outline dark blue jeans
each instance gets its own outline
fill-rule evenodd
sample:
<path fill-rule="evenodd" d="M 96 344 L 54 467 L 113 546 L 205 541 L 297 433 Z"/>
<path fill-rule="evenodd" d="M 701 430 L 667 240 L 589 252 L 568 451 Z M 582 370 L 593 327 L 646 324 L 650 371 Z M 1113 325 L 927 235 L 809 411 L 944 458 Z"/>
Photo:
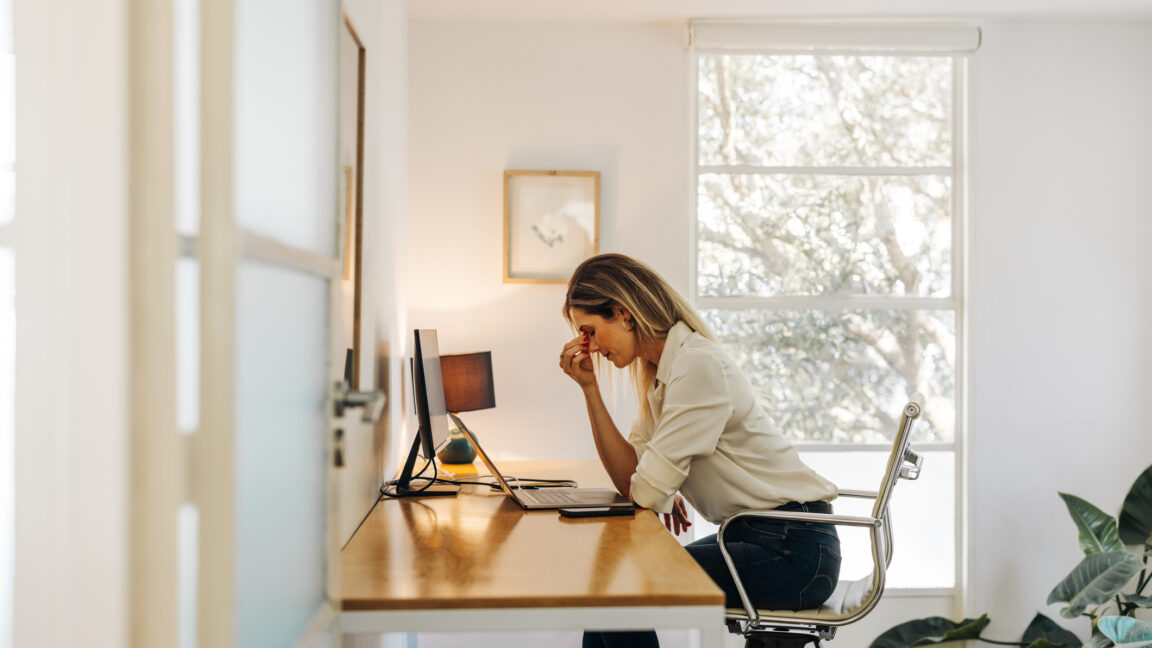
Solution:
<path fill-rule="evenodd" d="M 754 606 L 761 609 L 809 609 L 817 607 L 829 597 L 837 584 L 841 560 L 839 539 L 835 527 L 829 524 L 744 517 L 733 522 L 726 531 L 726 546 L 735 563 L 746 591 Z M 725 593 L 727 607 L 744 608 L 720 549 L 716 536 L 711 535 L 687 545 L 686 549 Z M 659 644 L 654 631 L 630 632 L 603 632 L 589 631 L 584 634 L 583 648 L 656 648 Z M 832 509 L 828 502 L 791 503 L 776 508 L 777 510 L 831 513 Z"/>

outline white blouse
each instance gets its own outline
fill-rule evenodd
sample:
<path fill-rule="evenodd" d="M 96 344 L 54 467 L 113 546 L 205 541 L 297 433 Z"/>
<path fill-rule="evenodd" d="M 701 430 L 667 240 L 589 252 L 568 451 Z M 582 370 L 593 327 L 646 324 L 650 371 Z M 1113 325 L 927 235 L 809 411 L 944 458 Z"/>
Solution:
<path fill-rule="evenodd" d="M 778 433 L 756 401 L 756 395 L 748 379 L 720 345 L 691 330 L 685 323 L 679 321 L 668 333 L 657 370 L 655 383 L 646 395 L 654 425 L 640 418 L 634 423 L 629 438 L 640 461 L 631 479 L 631 497 L 637 504 L 665 514 L 671 512 L 674 495 L 679 490 L 690 504 L 711 522 L 717 524 L 738 511 L 753 509 L 770 509 L 791 501 L 804 502 L 835 499 L 838 488 L 803 463 L 791 443 Z"/>

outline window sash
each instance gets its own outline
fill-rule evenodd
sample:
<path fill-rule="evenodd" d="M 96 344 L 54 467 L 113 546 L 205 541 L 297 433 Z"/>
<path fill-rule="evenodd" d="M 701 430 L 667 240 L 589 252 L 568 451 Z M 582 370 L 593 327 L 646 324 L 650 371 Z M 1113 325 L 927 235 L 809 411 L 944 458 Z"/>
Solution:
<path fill-rule="evenodd" d="M 817 303 L 824 308 L 942 309 L 960 311 L 962 307 L 963 243 L 962 223 L 966 188 L 964 182 L 965 160 L 962 121 L 965 104 L 965 63 L 956 51 L 950 54 L 954 59 L 952 68 L 952 163 L 948 166 L 916 167 L 882 166 L 804 166 L 710 165 L 700 164 L 699 147 L 699 76 L 701 55 L 717 54 L 782 55 L 783 51 L 758 52 L 737 40 L 730 41 L 728 46 L 720 46 L 722 28 L 733 23 L 698 22 L 690 24 L 690 29 L 699 37 L 702 27 L 719 42 L 691 38 L 689 46 L 693 50 L 690 79 L 692 90 L 689 109 L 692 179 L 688 197 L 691 216 L 691 262 L 689 271 L 690 299 L 696 308 L 726 309 L 811 307 L 806 304 Z M 709 174 L 909 176 L 932 175 L 949 175 L 951 180 L 952 252 L 952 291 L 946 298 L 925 298 L 913 296 L 881 295 L 832 296 L 814 295 L 718 297 L 699 294 L 698 270 L 699 196 L 700 176 Z M 804 52 L 832 56 L 839 52 L 819 50 L 825 46 L 812 32 L 802 31 L 815 45 Z M 899 52 L 878 50 L 871 52 L 847 52 L 851 54 L 899 55 Z M 979 46 L 980 27 L 970 26 L 975 32 Z M 755 25 L 776 29 L 781 25 Z M 787 32 L 796 31 L 796 25 L 790 25 Z M 962 369 L 957 366 L 958 381 Z M 861 25 L 850 25 L 854 29 L 860 29 Z"/>
<path fill-rule="evenodd" d="M 909 166 L 803 166 L 715 165 L 701 164 L 699 153 L 699 89 L 700 57 L 712 54 L 731 55 L 785 55 L 791 52 L 779 50 L 760 51 L 745 44 L 724 46 L 696 38 L 691 43 L 693 50 L 691 76 L 692 89 L 690 110 L 692 183 L 689 196 L 692 234 L 690 277 L 690 299 L 697 309 L 726 310 L 842 310 L 853 309 L 909 311 L 920 310 L 950 311 L 954 314 L 956 326 L 955 361 L 955 387 L 956 421 L 951 441 L 931 442 L 933 449 L 960 452 L 962 438 L 964 390 L 962 293 L 963 261 L 963 174 L 965 169 L 962 120 L 964 108 L 964 62 L 957 52 L 948 53 L 953 59 L 952 107 L 951 116 L 952 140 L 951 164 L 947 166 L 917 167 Z M 945 297 L 924 297 L 907 295 L 791 295 L 726 297 L 702 295 L 699 291 L 698 272 L 699 191 L 701 177 L 706 174 L 907 176 L 947 175 L 951 178 L 952 264 L 952 291 Z M 833 56 L 839 54 L 892 56 L 907 55 L 892 48 L 838 52 L 825 41 L 797 53 Z M 842 444 L 810 441 L 797 443 L 798 450 L 835 452 L 856 448 L 856 444 Z M 813 33 L 790 26 L 786 31 L 795 33 L 793 41 L 811 37 Z M 710 31 L 717 25 L 712 24 L 707 33 L 718 38 L 725 30 Z M 881 444 L 860 444 L 862 449 L 879 449 Z M 695 36 L 700 36 L 702 23 L 695 23 Z M 974 27 L 977 48 L 979 44 L 979 29 Z M 931 55 L 922 50 L 913 55 Z"/>

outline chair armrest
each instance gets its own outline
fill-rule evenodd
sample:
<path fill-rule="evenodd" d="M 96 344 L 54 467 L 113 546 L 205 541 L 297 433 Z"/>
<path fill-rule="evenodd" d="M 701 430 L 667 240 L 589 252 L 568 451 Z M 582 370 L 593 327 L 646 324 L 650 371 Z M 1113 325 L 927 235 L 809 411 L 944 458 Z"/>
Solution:
<path fill-rule="evenodd" d="M 838 489 L 839 496 L 848 497 L 876 499 L 879 495 L 877 492 L 873 491 L 849 489 Z"/>
<path fill-rule="evenodd" d="M 722 538 L 723 532 L 731 521 L 741 517 L 754 517 L 811 522 L 817 522 L 845 526 L 872 527 L 882 527 L 882 520 L 867 516 L 854 516 L 796 511 L 764 510 L 766 511 L 742 511 L 731 516 L 722 523 L 719 532 Z"/>
<path fill-rule="evenodd" d="M 879 566 L 880 551 L 887 552 L 876 547 L 876 535 L 882 527 L 886 533 L 890 532 L 888 526 L 881 519 L 865 516 L 854 516 L 796 511 L 766 510 L 763 511 L 744 511 L 734 514 L 723 521 L 717 532 L 717 541 L 723 557 L 731 575 L 748 617 L 754 624 L 759 622 L 759 614 L 749 599 L 737 569 L 727 549 L 724 535 L 730 522 L 742 517 L 751 517 L 798 521 L 827 523 L 840 526 L 872 527 L 874 568 L 883 580 L 883 569 Z"/>

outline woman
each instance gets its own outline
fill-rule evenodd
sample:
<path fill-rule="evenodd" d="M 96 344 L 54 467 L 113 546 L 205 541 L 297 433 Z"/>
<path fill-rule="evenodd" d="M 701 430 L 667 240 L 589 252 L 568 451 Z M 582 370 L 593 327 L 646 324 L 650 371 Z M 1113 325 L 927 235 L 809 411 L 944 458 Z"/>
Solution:
<path fill-rule="evenodd" d="M 568 285 L 563 313 L 579 334 L 563 346 L 559 365 L 582 388 L 597 451 L 617 490 L 640 506 L 662 513 L 669 530 L 677 534 L 689 526 L 684 499 L 716 525 L 741 510 L 772 509 L 829 513 L 837 488 L 805 465 L 789 442 L 778 433 L 756 402 L 756 394 L 746 376 L 718 344 L 699 316 L 662 277 L 645 265 L 625 255 L 607 254 L 589 258 L 576 269 Z M 753 605 L 769 609 L 806 609 L 817 607 L 830 596 L 839 576 L 840 544 L 833 525 L 744 517 L 729 526 L 725 540 Z M 591 357 L 598 353 L 619 368 L 630 367 L 641 412 L 626 440 L 612 421 L 600 393 Z M 685 546 L 725 593 L 728 607 L 743 607 L 714 535 Z M 636 633 L 585 632 L 584 646 L 658 646 L 655 631 Z"/>

